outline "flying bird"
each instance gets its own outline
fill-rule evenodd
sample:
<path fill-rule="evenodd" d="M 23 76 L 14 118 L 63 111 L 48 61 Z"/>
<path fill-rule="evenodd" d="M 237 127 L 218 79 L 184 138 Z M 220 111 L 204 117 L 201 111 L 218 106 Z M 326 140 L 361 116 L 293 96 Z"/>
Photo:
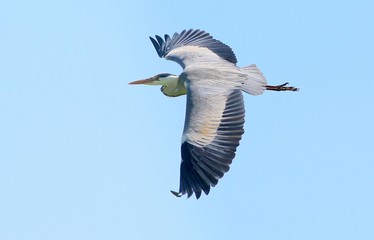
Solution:
<path fill-rule="evenodd" d="M 257 66 L 253 64 L 245 67 L 236 67 L 237 59 L 231 48 L 204 31 L 191 29 L 176 33 L 171 37 L 166 34 L 163 38 L 157 35 L 150 39 L 157 52 L 159 57 L 174 61 L 181 65 L 183 70 L 179 76 L 167 73 L 162 73 L 146 79 L 132 82 L 129 84 L 161 85 L 161 92 L 167 96 L 172 97 L 187 95 L 185 121 L 181 146 L 180 183 L 178 192 L 170 191 L 178 197 L 187 194 L 188 199 L 194 193 L 198 200 L 203 192 L 208 195 L 212 186 L 216 186 L 219 180 L 229 171 L 230 165 L 235 157 L 235 153 L 244 132 L 243 126 L 245 110 L 242 91 L 254 96 L 262 94 L 265 90 L 282 91 L 297 91 L 297 88 L 288 86 L 288 83 L 276 86 L 267 85 L 267 81 Z"/>

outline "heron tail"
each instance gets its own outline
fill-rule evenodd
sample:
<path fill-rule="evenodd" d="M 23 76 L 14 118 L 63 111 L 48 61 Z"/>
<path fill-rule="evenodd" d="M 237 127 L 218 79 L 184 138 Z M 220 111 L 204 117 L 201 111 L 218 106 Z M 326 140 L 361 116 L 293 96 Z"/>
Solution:
<path fill-rule="evenodd" d="M 251 65 L 241 68 L 241 71 L 247 75 L 247 77 L 243 83 L 242 84 L 242 90 L 247 93 L 255 96 L 261 94 L 265 91 L 267 83 L 266 79 L 263 75 L 263 74 L 255 64 L 251 64 Z"/>

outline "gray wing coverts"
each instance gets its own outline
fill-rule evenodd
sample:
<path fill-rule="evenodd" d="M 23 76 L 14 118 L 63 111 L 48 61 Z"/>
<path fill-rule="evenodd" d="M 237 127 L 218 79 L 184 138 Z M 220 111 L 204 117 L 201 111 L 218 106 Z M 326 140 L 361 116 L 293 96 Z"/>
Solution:
<path fill-rule="evenodd" d="M 203 47 L 207 48 L 218 55 L 220 57 L 232 63 L 236 64 L 237 60 L 235 55 L 231 48 L 225 44 L 215 39 L 207 33 L 201 30 L 195 30 L 192 29 L 188 30 L 184 30 L 179 34 L 175 32 L 171 39 L 169 35 L 165 34 L 164 39 L 157 35 L 156 34 L 155 39 L 151 37 L 150 38 L 159 56 L 160 57 L 164 57 L 172 50 L 180 47 L 187 46 L 194 46 Z"/>
<path fill-rule="evenodd" d="M 239 142 L 244 132 L 243 126 L 244 124 L 244 104 L 241 90 L 234 90 L 229 96 L 223 113 L 221 122 L 217 130 L 217 135 L 211 143 L 203 147 L 196 146 L 186 141 L 182 144 L 181 148 L 182 162 L 180 168 L 180 181 L 179 194 L 182 195 L 186 194 L 189 198 L 194 192 L 197 199 L 201 196 L 202 190 L 207 196 L 211 186 L 215 186 L 220 178 L 229 170 L 229 166 L 234 158 L 236 149 L 239 145 Z"/>

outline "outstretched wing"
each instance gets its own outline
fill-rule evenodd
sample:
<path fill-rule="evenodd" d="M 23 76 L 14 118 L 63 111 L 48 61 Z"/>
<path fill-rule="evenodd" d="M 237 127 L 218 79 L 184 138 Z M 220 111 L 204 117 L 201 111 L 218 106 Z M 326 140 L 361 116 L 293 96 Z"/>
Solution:
<path fill-rule="evenodd" d="M 180 33 L 175 33 L 170 39 L 170 36 L 166 34 L 163 39 L 159 36 L 156 35 L 155 38 L 150 37 L 150 41 L 151 40 L 160 58 L 161 57 L 165 57 L 166 59 L 175 61 L 180 64 L 183 68 L 192 62 L 196 62 L 205 58 L 209 58 L 211 61 L 215 56 L 217 60 L 220 58 L 225 60 L 233 64 L 237 64 L 237 60 L 235 55 L 231 48 L 225 44 L 215 39 L 207 33 L 201 30 L 195 30 L 191 29 L 189 30 L 185 30 Z"/>
<path fill-rule="evenodd" d="M 227 90 L 218 93 L 208 94 L 200 88 L 191 90 L 189 86 L 187 97 L 186 117 L 181 149 L 182 160 L 180 168 L 180 182 L 179 193 L 172 192 L 178 196 L 186 194 L 189 198 L 194 192 L 197 199 L 201 196 L 202 190 L 207 196 L 211 186 L 215 186 L 218 182 L 230 168 L 229 166 L 234 158 L 236 149 L 244 132 L 243 128 L 244 122 L 244 104 L 241 90 L 237 89 Z"/>

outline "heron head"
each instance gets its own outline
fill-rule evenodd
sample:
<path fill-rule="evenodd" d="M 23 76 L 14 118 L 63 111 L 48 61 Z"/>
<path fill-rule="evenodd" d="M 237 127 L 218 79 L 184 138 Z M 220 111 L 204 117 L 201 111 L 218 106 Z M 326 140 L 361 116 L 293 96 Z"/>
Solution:
<path fill-rule="evenodd" d="M 136 84 L 155 85 L 160 85 L 167 86 L 171 84 L 176 84 L 178 81 L 179 77 L 176 75 L 171 74 L 167 73 L 161 73 L 152 77 L 141 80 L 134 81 L 129 83 L 130 84 Z"/>
<path fill-rule="evenodd" d="M 128 83 L 131 84 L 136 84 L 157 85 L 162 85 L 161 90 L 162 93 L 167 96 L 171 97 L 175 97 L 187 94 L 187 90 L 184 84 L 184 82 L 179 81 L 179 76 L 167 73 L 162 73 L 149 78 Z"/>

